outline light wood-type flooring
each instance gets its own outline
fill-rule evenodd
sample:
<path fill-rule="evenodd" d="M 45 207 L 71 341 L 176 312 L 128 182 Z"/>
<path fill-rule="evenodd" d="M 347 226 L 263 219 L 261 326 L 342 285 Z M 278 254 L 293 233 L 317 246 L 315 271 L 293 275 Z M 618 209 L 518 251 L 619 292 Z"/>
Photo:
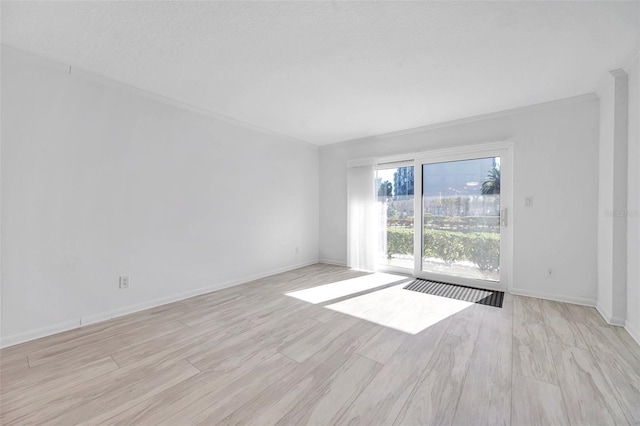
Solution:
<path fill-rule="evenodd" d="M 436 297 L 401 289 L 408 279 L 396 275 L 363 273 L 336 266 L 318 264 L 1 350 L 1 396 L 0 424 L 123 424 L 158 425 L 214 424 L 299 425 L 309 424 L 390 425 L 452 424 L 461 425 L 636 425 L 640 423 L 640 348 L 622 328 L 608 326 L 593 308 L 507 295 L 502 309 Z"/>

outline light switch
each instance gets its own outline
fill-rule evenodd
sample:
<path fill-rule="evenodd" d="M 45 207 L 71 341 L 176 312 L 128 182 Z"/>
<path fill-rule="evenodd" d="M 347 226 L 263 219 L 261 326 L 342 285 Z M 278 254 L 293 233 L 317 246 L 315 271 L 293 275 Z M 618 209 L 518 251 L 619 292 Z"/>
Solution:
<path fill-rule="evenodd" d="M 533 197 L 525 197 L 525 207 L 532 207 L 533 205 Z"/>

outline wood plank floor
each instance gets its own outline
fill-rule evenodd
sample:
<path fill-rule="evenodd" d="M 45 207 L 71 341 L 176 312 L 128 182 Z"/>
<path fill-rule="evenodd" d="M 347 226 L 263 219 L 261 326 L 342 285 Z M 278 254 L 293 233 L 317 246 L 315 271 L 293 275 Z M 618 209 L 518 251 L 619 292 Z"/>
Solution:
<path fill-rule="evenodd" d="M 0 425 L 50 424 L 139 424 L 148 425 L 218 424 L 295 425 L 308 424 L 389 425 L 445 424 L 466 425 L 609 425 L 640 424 L 640 349 L 621 328 L 608 326 L 593 308 L 506 295 L 503 309 L 451 300 L 404 290 L 407 278 L 385 274 L 367 274 L 321 263 L 39 340 L 0 350 Z"/>

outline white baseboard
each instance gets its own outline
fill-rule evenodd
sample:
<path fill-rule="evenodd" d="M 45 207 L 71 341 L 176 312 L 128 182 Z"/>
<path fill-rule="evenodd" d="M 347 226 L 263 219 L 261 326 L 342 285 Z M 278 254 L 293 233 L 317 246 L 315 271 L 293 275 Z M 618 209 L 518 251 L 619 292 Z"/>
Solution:
<path fill-rule="evenodd" d="M 3 336 L 0 344 L 0 348 L 4 348 L 40 338 L 60 333 L 81 327 L 79 318 L 78 320 L 70 320 L 29 331 L 5 337 Z"/>
<path fill-rule="evenodd" d="M 532 297 L 550 300 L 554 301 L 574 304 L 592 307 L 595 307 L 596 303 L 597 302 L 593 299 L 584 298 L 569 296 L 548 293 L 528 290 L 524 289 L 512 288 L 508 290 L 512 294 L 521 296 Z"/>
<path fill-rule="evenodd" d="M 333 265 L 338 266 L 342 266 L 346 267 L 347 266 L 346 262 L 328 259 L 319 259 L 319 261 L 317 262 L 321 263 Z"/>
<path fill-rule="evenodd" d="M 82 317 L 76 320 L 71 320 L 38 329 L 3 337 L 0 342 L 0 348 L 4 348 L 40 338 L 49 336 L 103 321 L 133 313 L 200 295 L 249 282 L 258 279 L 270 276 L 319 263 L 318 259 L 273 270 L 263 273 L 245 277 L 189 291 L 147 301 L 141 303 Z"/>
<path fill-rule="evenodd" d="M 640 345 L 640 330 L 639 330 L 631 325 L 628 321 L 626 321 L 624 327 L 625 329 L 632 338 Z"/>
<path fill-rule="evenodd" d="M 605 307 L 598 303 L 596 303 L 596 309 L 607 323 L 610 325 L 620 326 L 624 326 L 625 324 L 625 320 L 624 318 L 614 317 Z"/>

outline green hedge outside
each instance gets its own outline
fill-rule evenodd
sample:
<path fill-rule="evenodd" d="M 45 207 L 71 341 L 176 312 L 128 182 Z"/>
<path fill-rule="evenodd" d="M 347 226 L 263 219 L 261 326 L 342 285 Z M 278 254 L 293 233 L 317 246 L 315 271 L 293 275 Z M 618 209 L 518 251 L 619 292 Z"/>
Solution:
<path fill-rule="evenodd" d="M 465 260 L 475 263 L 481 271 L 495 271 L 499 268 L 500 236 L 496 233 L 477 232 L 469 233 L 435 230 L 425 230 L 424 239 L 424 256 L 442 259 L 446 265 L 450 265 L 456 261 Z M 389 258 L 394 254 L 413 254 L 413 230 L 404 228 L 387 228 L 387 251 Z"/>

